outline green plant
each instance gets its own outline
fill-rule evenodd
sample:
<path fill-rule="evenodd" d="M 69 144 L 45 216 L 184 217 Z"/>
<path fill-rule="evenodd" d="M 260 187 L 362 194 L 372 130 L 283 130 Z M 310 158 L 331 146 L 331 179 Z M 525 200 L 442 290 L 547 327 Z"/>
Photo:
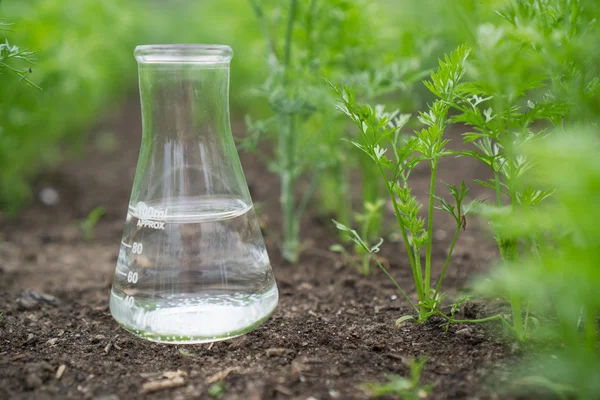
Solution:
<path fill-rule="evenodd" d="M 356 213 L 355 219 L 359 225 L 360 236 L 364 238 L 372 238 L 374 235 L 378 237 L 385 201 L 382 199 L 378 199 L 374 202 L 366 201 L 363 208 L 364 214 Z M 363 275 L 369 275 L 371 268 L 370 259 L 371 259 L 370 255 L 359 246 L 355 246 L 354 252 L 361 257 L 361 266 L 360 270 Z"/>
<path fill-rule="evenodd" d="M 0 75 L 9 72 L 13 73 L 19 76 L 20 80 L 25 82 L 29 85 L 39 89 L 41 88 L 28 79 L 28 75 L 32 72 L 31 65 L 34 65 L 34 53 L 30 51 L 20 49 L 20 48 L 12 44 L 11 46 L 7 39 L 4 43 L 0 43 Z M 19 69 L 11 66 L 11 61 L 19 61 L 23 64 L 28 64 L 28 67 L 24 69 Z M 12 24 L 7 23 L 3 20 L 0 20 L 0 31 L 4 30 L 7 31 Z"/>
<path fill-rule="evenodd" d="M 381 179 L 384 183 L 392 203 L 412 271 L 418 299 L 417 305 L 413 304 L 403 290 L 396 284 L 398 289 L 416 312 L 418 321 L 422 322 L 437 314 L 441 315 L 439 307 L 442 298 L 440 290 L 461 228 L 465 228 L 465 219 L 475 203 L 463 204 L 468 191 L 463 181 L 460 186 L 446 185 L 454 199 L 454 206 L 436 195 L 438 165 L 440 158 L 455 154 L 446 148 L 448 141 L 444 136 L 448 121 L 449 104 L 439 99 L 432 104 L 427 112 L 420 113 L 419 121 L 425 125 L 424 129 L 414 131 L 414 135 L 406 137 L 399 134 L 409 117 L 396 113 L 386 113 L 382 107 L 357 103 L 354 92 L 348 86 L 333 87 L 341 102 L 338 108 L 349 117 L 359 130 L 358 139 L 349 139 L 352 144 L 365 153 L 370 160 L 377 165 Z M 436 204 L 452 216 L 456 224 L 455 233 L 440 278 L 435 286 L 431 286 L 431 271 L 433 243 L 433 221 Z M 431 80 L 425 85 L 444 90 L 451 96 L 456 90 L 465 71 L 465 61 L 471 50 L 465 46 L 461 46 L 439 63 L 439 69 L 431 74 Z M 409 185 L 409 177 L 414 168 L 423 162 L 429 166 L 431 173 L 427 207 L 427 220 L 418 215 L 423 205 L 418 201 Z M 374 254 L 380 246 L 368 246 L 363 238 L 355 231 L 336 221 L 337 228 L 347 233 L 354 242 L 367 253 Z M 424 269 L 420 260 L 424 249 L 425 263 Z M 383 266 L 375 260 L 382 270 L 393 280 Z M 391 149 L 391 159 L 384 155 Z"/>
<path fill-rule="evenodd" d="M 30 182 L 43 167 L 51 166 L 80 153 L 85 134 L 107 106 L 113 106 L 122 97 L 134 92 L 136 81 L 136 68 L 132 53 L 135 46 L 142 43 L 195 42 L 201 37 L 208 42 L 236 38 L 236 57 L 245 57 L 242 62 L 234 66 L 232 74 L 238 88 L 240 79 L 248 86 L 250 80 L 262 75 L 256 65 L 260 57 L 255 56 L 257 45 L 253 46 L 248 35 L 241 34 L 254 19 L 247 13 L 237 13 L 235 23 L 197 23 L 198 15 L 207 15 L 207 20 L 216 21 L 226 2 L 240 4 L 244 0 L 224 0 L 220 2 L 197 2 L 190 0 L 171 2 L 167 5 L 157 2 L 114 0 L 101 1 L 87 0 L 72 2 L 67 8 L 62 0 L 32 0 L 28 1 L 3 1 L 0 8 L 0 16 L 14 22 L 14 27 L 1 20 L 0 26 L 0 64 L 0 88 L 0 209 L 7 214 L 13 214 L 23 207 L 31 197 Z M 247 93 L 234 91 L 234 109 L 240 107 L 242 98 L 247 99 Z M 23 77 L 33 84 L 43 88 L 39 91 L 20 82 Z M 23 49 L 35 49 L 36 60 Z M 29 61 L 35 61 L 34 73 L 29 72 Z"/>
<path fill-rule="evenodd" d="M 525 368 L 518 371 L 515 382 L 520 388 L 543 387 L 565 398 L 590 399 L 600 397 L 600 327 L 597 322 L 600 311 L 600 299 L 597 294 L 600 271 L 597 264 L 600 257 L 600 227 L 597 223 L 600 217 L 600 150 L 597 126 L 580 126 L 564 132 L 558 131 L 551 136 L 522 148 L 523 155 L 536 160 L 536 164 L 523 177 L 522 185 L 545 186 L 555 188 L 555 195 L 536 208 L 520 207 L 490 214 L 498 233 L 509 237 L 515 235 L 529 238 L 537 244 L 533 251 L 523 253 L 519 260 L 506 260 L 488 276 L 478 282 L 477 287 L 481 294 L 489 296 L 504 296 L 508 293 L 518 296 L 526 301 L 532 314 L 541 322 L 535 330 L 530 330 L 531 343 L 527 348 L 531 354 L 523 362 Z"/>
<path fill-rule="evenodd" d="M 431 393 L 431 385 L 421 385 L 421 374 L 427 360 L 423 359 L 420 360 L 412 360 L 409 365 L 410 373 L 410 379 L 395 375 L 387 375 L 387 382 L 383 383 L 369 383 L 362 385 L 362 389 L 371 397 L 380 397 L 388 395 L 397 395 L 406 400 L 418 400 L 426 398 Z"/>
<path fill-rule="evenodd" d="M 191 352 L 188 350 L 184 348 L 180 348 L 179 351 L 179 352 L 182 356 L 187 358 L 190 357 L 196 357 L 196 354 Z"/>
<path fill-rule="evenodd" d="M 520 0 L 507 2 L 498 12 L 501 20 L 477 26 L 478 46 L 472 53 L 470 68 L 471 79 L 461 83 L 450 91 L 445 89 L 443 79 L 426 85 L 439 100 L 453 109 L 454 115 L 451 121 L 465 124 L 469 130 L 463 134 L 464 142 L 475 147 L 459 154 L 476 158 L 491 169 L 494 178 L 478 183 L 493 190 L 495 194 L 494 204 L 486 204 L 485 213 L 502 213 L 510 209 L 536 207 L 552 195 L 553 189 L 549 187 L 520 184 L 521 178 L 535 163 L 520 151 L 522 147 L 547 135 L 556 127 L 563 129 L 575 122 L 589 119 L 589 109 L 597 106 L 597 76 L 590 72 L 598 69 L 580 53 L 585 48 L 590 32 L 598 29 L 586 30 L 586 18 L 584 14 L 584 1 Z M 506 236 L 498 232 L 492 220 L 500 255 L 510 265 L 518 268 L 518 260 L 522 255 L 536 248 L 537 244 L 522 234 Z M 527 335 L 527 312 L 519 296 L 509 295 L 512 311 L 512 323 L 517 339 L 524 340 Z"/>
<path fill-rule="evenodd" d="M 339 116 L 332 111 L 334 100 L 322 77 L 338 77 L 343 79 L 368 69 L 367 59 L 379 60 L 384 43 L 377 43 L 374 25 L 365 17 L 375 6 L 364 1 L 352 2 L 345 0 L 323 0 L 275 2 L 251 0 L 250 3 L 263 33 L 267 54 L 269 74 L 264 84 L 255 90 L 254 94 L 266 100 L 272 116 L 257 120 L 246 119 L 250 136 L 241 142 L 242 149 L 254 149 L 261 137 L 270 134 L 275 143 L 274 161 L 269 163 L 270 169 L 279 175 L 281 186 L 280 202 L 283 216 L 281 249 L 285 260 L 296 262 L 301 247 L 299 237 L 300 232 L 299 221 L 315 191 L 321 194 L 323 207 L 332 210 L 344 221 L 350 220 L 351 209 L 347 165 L 352 159 L 339 150 L 339 139 L 345 123 L 340 123 Z M 305 176 L 309 179 L 301 197 L 297 200 L 295 191 Z M 370 201 L 375 202 L 378 196 L 369 196 Z M 369 193 L 377 189 L 365 188 Z M 383 77 L 376 82 L 382 85 Z M 388 80 L 386 85 L 396 81 Z"/>
<path fill-rule="evenodd" d="M 225 384 L 221 382 L 219 382 L 212 384 L 208 389 L 208 394 L 213 398 L 217 399 L 221 399 L 227 391 L 227 388 Z"/>
<path fill-rule="evenodd" d="M 85 240 L 89 241 L 93 240 L 95 235 L 94 232 L 96 226 L 101 217 L 105 214 L 105 209 L 101 206 L 93 209 L 88 215 L 85 220 L 79 222 L 79 225 L 83 232 Z"/>

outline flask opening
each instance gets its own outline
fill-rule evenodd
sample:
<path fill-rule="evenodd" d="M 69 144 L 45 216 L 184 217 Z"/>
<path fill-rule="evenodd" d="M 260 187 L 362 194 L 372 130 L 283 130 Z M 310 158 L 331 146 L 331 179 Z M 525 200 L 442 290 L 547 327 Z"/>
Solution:
<path fill-rule="evenodd" d="M 179 63 L 202 64 L 225 64 L 229 63 L 233 55 L 232 49 L 226 45 L 187 44 L 175 44 L 171 45 L 143 45 L 135 47 L 134 56 L 139 63 Z"/>

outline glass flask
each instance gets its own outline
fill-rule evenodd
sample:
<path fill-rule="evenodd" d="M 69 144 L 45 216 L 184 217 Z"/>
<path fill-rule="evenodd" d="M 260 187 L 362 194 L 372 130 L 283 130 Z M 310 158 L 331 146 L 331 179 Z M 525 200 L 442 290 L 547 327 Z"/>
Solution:
<path fill-rule="evenodd" d="M 232 52 L 231 47 L 218 45 L 150 45 L 137 47 L 134 54 L 138 62 L 143 128 L 141 147 L 110 298 L 110 309 L 113 316 L 125 329 L 138 336 L 152 341 L 174 343 L 198 343 L 222 340 L 247 333 L 267 319 L 277 304 L 278 292 L 262 236 L 231 132 L 228 101 L 229 69 Z"/>

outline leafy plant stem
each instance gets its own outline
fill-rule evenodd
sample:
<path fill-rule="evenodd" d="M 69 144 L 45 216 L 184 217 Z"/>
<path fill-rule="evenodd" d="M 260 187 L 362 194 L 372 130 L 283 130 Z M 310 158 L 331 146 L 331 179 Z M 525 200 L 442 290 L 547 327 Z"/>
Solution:
<path fill-rule="evenodd" d="M 448 267 L 454 248 L 460 233 L 461 226 L 459 224 L 455 231 L 444 265 L 441 275 L 436 286 L 435 292 L 433 298 L 436 299 L 438 295 Z"/>
<path fill-rule="evenodd" d="M 520 295 L 516 293 L 509 293 L 509 299 L 510 299 L 514 330 L 518 340 L 523 341 L 525 336 L 523 327 L 521 299 Z M 497 240 L 499 247 L 502 259 L 513 266 L 517 266 L 518 256 L 518 243 L 515 239 L 502 237 Z"/>
<path fill-rule="evenodd" d="M 410 243 L 407 232 L 397 200 L 393 189 L 384 172 L 382 165 L 378 162 L 378 167 L 381 175 L 386 183 L 386 188 L 392 201 L 392 202 L 397 219 L 408 255 L 416 285 L 417 292 L 420 300 L 423 298 L 422 287 L 422 282 L 419 278 L 421 273 L 417 271 L 415 260 Z"/>
<path fill-rule="evenodd" d="M 285 259 L 291 262 L 296 262 L 298 255 L 298 228 L 295 210 L 293 187 L 294 189 L 296 163 L 295 156 L 295 116 L 292 114 L 284 116 L 288 119 L 287 124 L 287 129 L 282 129 L 282 136 L 279 141 L 280 145 L 279 157 L 282 169 L 281 176 L 281 204 L 284 217 L 284 235 L 282 252 Z M 284 84 L 287 82 L 292 52 L 292 38 L 293 28 L 296 17 L 297 0 L 291 0 L 286 32 L 283 63 L 284 67 Z"/>
<path fill-rule="evenodd" d="M 368 255 L 364 255 L 362 258 L 361 273 L 363 275 L 369 275 L 370 271 L 370 258 Z"/>
<path fill-rule="evenodd" d="M 280 141 L 281 150 L 280 155 L 283 167 L 281 174 L 281 204 L 284 217 L 284 235 L 282 252 L 285 259 L 291 262 L 297 262 L 298 242 L 298 233 L 293 191 L 294 185 L 294 172 L 295 160 L 294 143 L 295 119 L 293 115 L 289 117 L 289 124 Z"/>
<path fill-rule="evenodd" d="M 297 0 L 290 0 L 290 7 L 286 32 L 286 36 L 284 50 L 284 64 L 286 68 L 289 66 L 291 57 L 292 39 L 293 28 L 296 17 Z"/>
<path fill-rule="evenodd" d="M 515 294 L 511 294 L 510 297 L 512 316 L 513 314 L 513 324 L 515 333 L 519 341 L 523 341 L 524 339 L 523 325 L 521 311 L 521 299 L 519 295 Z"/>
<path fill-rule="evenodd" d="M 484 318 L 478 319 L 455 319 L 449 316 L 438 310 L 434 310 L 433 313 L 443 318 L 449 322 L 453 324 L 460 323 L 481 323 L 495 321 L 500 321 L 507 327 L 512 330 L 514 330 L 502 315 L 496 315 Z"/>
<path fill-rule="evenodd" d="M 426 247 L 426 257 L 425 276 L 424 289 L 425 297 L 429 298 L 431 287 L 430 283 L 431 281 L 431 259 L 433 235 L 433 217 L 435 200 L 434 196 L 435 192 L 437 174 L 438 158 L 434 157 L 431 161 L 431 175 L 429 195 L 429 203 L 428 214 L 427 229 L 428 235 Z"/>

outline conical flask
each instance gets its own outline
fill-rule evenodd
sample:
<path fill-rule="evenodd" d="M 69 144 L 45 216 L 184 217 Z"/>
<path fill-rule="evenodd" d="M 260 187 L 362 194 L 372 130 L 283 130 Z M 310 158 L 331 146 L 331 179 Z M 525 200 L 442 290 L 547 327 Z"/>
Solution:
<path fill-rule="evenodd" d="M 137 47 L 134 54 L 138 62 L 143 126 L 142 143 L 110 298 L 110 309 L 113 316 L 125 329 L 136 335 L 153 341 L 175 343 L 196 343 L 217 341 L 247 333 L 267 319 L 277 304 L 278 292 L 262 236 L 231 132 L 228 101 L 229 68 L 232 52 L 228 46 L 212 45 L 151 45 Z"/>

